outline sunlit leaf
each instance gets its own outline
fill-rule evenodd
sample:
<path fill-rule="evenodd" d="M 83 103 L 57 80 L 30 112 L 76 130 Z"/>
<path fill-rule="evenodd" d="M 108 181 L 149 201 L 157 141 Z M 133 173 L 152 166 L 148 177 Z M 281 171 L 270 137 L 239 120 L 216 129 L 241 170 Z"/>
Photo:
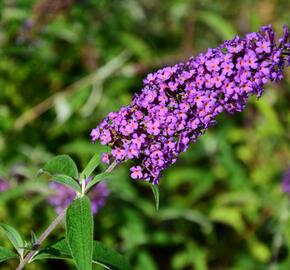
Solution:
<path fill-rule="evenodd" d="M 271 251 L 268 246 L 254 237 L 250 237 L 252 238 L 249 238 L 248 243 L 249 248 L 254 257 L 258 260 L 265 263 L 269 261 L 271 257 Z"/>
<path fill-rule="evenodd" d="M 237 209 L 229 207 L 215 207 L 217 208 L 213 208 L 210 214 L 210 219 L 213 221 L 222 223 L 230 226 L 237 230 L 237 231 L 241 233 L 244 231 L 245 227 L 245 225 L 240 212 Z"/>

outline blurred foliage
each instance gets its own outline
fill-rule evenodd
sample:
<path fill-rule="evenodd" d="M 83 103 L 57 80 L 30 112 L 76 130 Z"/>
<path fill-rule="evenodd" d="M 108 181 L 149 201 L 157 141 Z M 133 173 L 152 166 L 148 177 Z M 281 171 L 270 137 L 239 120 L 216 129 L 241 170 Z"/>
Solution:
<path fill-rule="evenodd" d="M 55 216 L 54 210 L 44 202 L 49 194 L 47 187 L 47 179 L 36 179 L 36 172 L 54 154 L 65 153 L 72 155 L 82 168 L 98 149 L 98 145 L 92 145 L 89 138 L 90 131 L 108 112 L 118 110 L 121 106 L 129 103 L 132 95 L 141 89 L 144 76 L 160 67 L 181 61 L 210 47 L 216 47 L 222 40 L 251 31 L 256 31 L 260 25 L 272 23 L 279 34 L 284 23 L 290 25 L 290 0 L 233 1 L 195 0 L 64 0 L 2 0 L 0 7 L 0 177 L 8 180 L 11 186 L 10 190 L 0 195 L 0 220 L 17 227 L 28 240 L 32 230 L 39 235 Z M 176 270 L 246 270 L 290 270 L 290 214 L 288 197 L 280 190 L 280 177 L 290 164 L 290 113 L 289 106 L 290 69 L 285 72 L 286 79 L 278 85 L 268 85 L 264 96 L 258 101 L 253 97 L 244 113 L 233 116 L 223 115 L 218 118 L 218 125 L 214 127 L 184 154 L 177 163 L 165 172 L 160 187 L 160 210 L 156 212 L 153 195 L 148 184 L 129 180 L 127 164 L 118 168 L 115 178 L 109 181 L 111 193 L 108 203 L 95 218 L 95 238 L 125 254 L 137 270 L 171 269 Z M 26 269 L 74 269 L 70 262 L 51 261 L 31 263 Z M 15 268 L 16 261 L 1 265 L 1 270 Z M 50 238 L 51 242 L 63 234 L 61 227 Z M 0 245 L 10 246 L 1 232 Z"/>

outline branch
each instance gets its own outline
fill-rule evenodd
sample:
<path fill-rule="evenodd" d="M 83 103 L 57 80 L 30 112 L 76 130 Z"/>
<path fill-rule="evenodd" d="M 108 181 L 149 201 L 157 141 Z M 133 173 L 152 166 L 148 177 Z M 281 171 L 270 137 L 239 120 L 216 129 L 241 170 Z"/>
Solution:
<path fill-rule="evenodd" d="M 56 218 L 43 233 L 35 243 L 34 246 L 39 247 L 48 236 L 56 227 L 62 220 L 64 217 L 66 213 L 66 207 Z M 20 263 L 16 270 L 22 270 L 24 266 L 28 263 L 35 254 L 38 251 L 36 250 L 31 250 L 24 258 Z"/>

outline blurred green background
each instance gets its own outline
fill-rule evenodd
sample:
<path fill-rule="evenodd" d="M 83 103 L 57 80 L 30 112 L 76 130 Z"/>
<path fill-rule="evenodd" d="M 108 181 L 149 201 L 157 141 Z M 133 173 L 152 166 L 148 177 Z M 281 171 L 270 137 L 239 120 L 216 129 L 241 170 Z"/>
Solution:
<path fill-rule="evenodd" d="M 12 189 L 0 195 L 0 221 L 13 225 L 29 240 L 32 229 L 39 235 L 55 217 L 54 209 L 46 203 L 47 192 L 47 179 L 36 179 L 36 173 L 43 163 L 55 154 L 66 153 L 72 155 L 81 169 L 99 148 L 90 142 L 89 133 L 107 113 L 129 103 L 133 94 L 141 89 L 143 76 L 163 66 L 174 64 L 232 37 L 236 34 L 243 35 L 249 31 L 257 31 L 259 26 L 271 23 L 281 36 L 283 23 L 290 25 L 290 0 L 237 1 L 186 0 L 0 0 L 0 177 L 9 181 Z M 128 164 L 123 164 L 109 183 L 111 194 L 106 205 L 95 218 L 95 238 L 126 255 L 136 270 L 155 270 L 160 269 L 185 270 L 189 269 L 200 270 L 290 270 L 290 217 L 289 198 L 280 189 L 281 176 L 290 164 L 290 68 L 285 71 L 286 79 L 278 85 L 269 84 L 262 99 L 251 98 L 246 110 L 241 114 L 232 116 L 223 115 L 218 118 L 218 125 L 210 129 L 187 153 L 183 154 L 177 163 L 165 172 L 160 185 L 160 211 L 156 212 L 153 195 L 148 184 L 129 180 Z M 25 269 L 74 269 L 71 263 L 51 260 L 31 264 Z M 63 235 L 64 227 L 59 227 L 48 240 L 46 244 Z M 1 270 L 15 269 L 17 261 L 11 261 L 0 266 Z M 10 247 L 4 235 L 0 232 L 0 245 Z"/>

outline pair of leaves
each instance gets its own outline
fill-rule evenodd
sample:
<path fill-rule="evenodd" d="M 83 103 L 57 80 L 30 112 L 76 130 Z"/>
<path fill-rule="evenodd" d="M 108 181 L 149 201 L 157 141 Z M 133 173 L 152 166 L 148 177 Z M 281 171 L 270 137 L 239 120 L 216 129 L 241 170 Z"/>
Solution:
<path fill-rule="evenodd" d="M 113 269 L 131 269 L 128 266 L 121 268 L 116 265 L 110 265 L 110 262 L 116 260 L 115 256 L 124 264 L 124 263 L 116 254 L 109 250 L 99 243 L 93 241 L 93 217 L 90 204 L 90 199 L 86 196 L 82 196 L 71 203 L 67 210 L 66 221 L 66 238 L 65 243 L 68 245 L 64 247 L 64 243 L 58 243 L 59 249 L 53 248 L 54 253 L 52 254 L 54 257 L 65 258 L 72 257 L 76 265 L 78 270 L 91 270 L 93 261 L 94 262 Z M 68 155 L 63 155 L 55 157 L 44 166 L 43 171 L 52 175 L 54 181 L 71 187 L 75 190 L 82 193 L 86 192 L 105 177 L 110 175 L 110 173 L 105 172 L 98 175 L 93 178 L 86 187 L 85 190 L 80 190 L 80 187 L 76 180 L 78 179 L 78 172 L 77 167 L 73 160 Z M 100 162 L 100 155 L 95 154 L 80 176 L 81 184 L 88 177 L 91 175 Z M 157 211 L 159 207 L 159 195 L 158 186 L 152 186 L 156 204 Z M 108 261 L 102 262 L 102 257 L 109 258 Z M 43 256 L 43 253 L 39 253 L 36 257 Z"/>
<path fill-rule="evenodd" d="M 59 174 L 66 175 L 74 179 L 78 179 L 78 170 L 76 165 L 74 161 L 67 155 L 58 155 L 46 163 L 46 164 L 43 169 L 45 171 L 51 174 L 51 175 L 55 175 Z M 96 153 L 89 162 L 88 164 L 80 175 L 80 179 L 85 179 L 90 176 L 97 166 L 100 164 L 101 160 L 101 155 L 98 153 Z"/>
<path fill-rule="evenodd" d="M 78 170 L 76 165 L 74 161 L 67 155 L 58 155 L 47 162 L 41 172 L 45 172 L 51 175 L 53 181 L 54 181 L 72 188 L 77 192 L 81 193 L 81 188 L 78 182 L 77 182 L 79 177 Z M 80 175 L 81 182 L 86 180 L 92 173 L 100 163 L 101 159 L 101 155 L 98 153 L 96 153 L 89 162 L 88 164 Z M 97 183 L 110 174 L 106 173 L 101 173 L 93 178 L 89 183 L 86 188 L 86 192 Z"/>
<path fill-rule="evenodd" d="M 52 180 L 61 184 L 68 186 L 72 188 L 77 192 L 81 192 L 80 187 L 76 180 L 78 180 L 78 170 L 76 165 L 74 161 L 67 155 L 59 155 L 48 161 L 44 167 L 41 171 L 48 173 L 53 176 Z M 85 181 L 92 173 L 101 162 L 101 157 L 100 153 L 96 153 L 89 162 L 88 164 L 80 175 L 81 181 Z M 87 192 L 96 184 L 106 177 L 110 176 L 112 173 L 108 172 L 104 172 L 95 176 L 87 185 L 85 191 Z M 159 208 L 159 194 L 158 185 L 151 185 L 155 200 L 157 211 Z"/>

